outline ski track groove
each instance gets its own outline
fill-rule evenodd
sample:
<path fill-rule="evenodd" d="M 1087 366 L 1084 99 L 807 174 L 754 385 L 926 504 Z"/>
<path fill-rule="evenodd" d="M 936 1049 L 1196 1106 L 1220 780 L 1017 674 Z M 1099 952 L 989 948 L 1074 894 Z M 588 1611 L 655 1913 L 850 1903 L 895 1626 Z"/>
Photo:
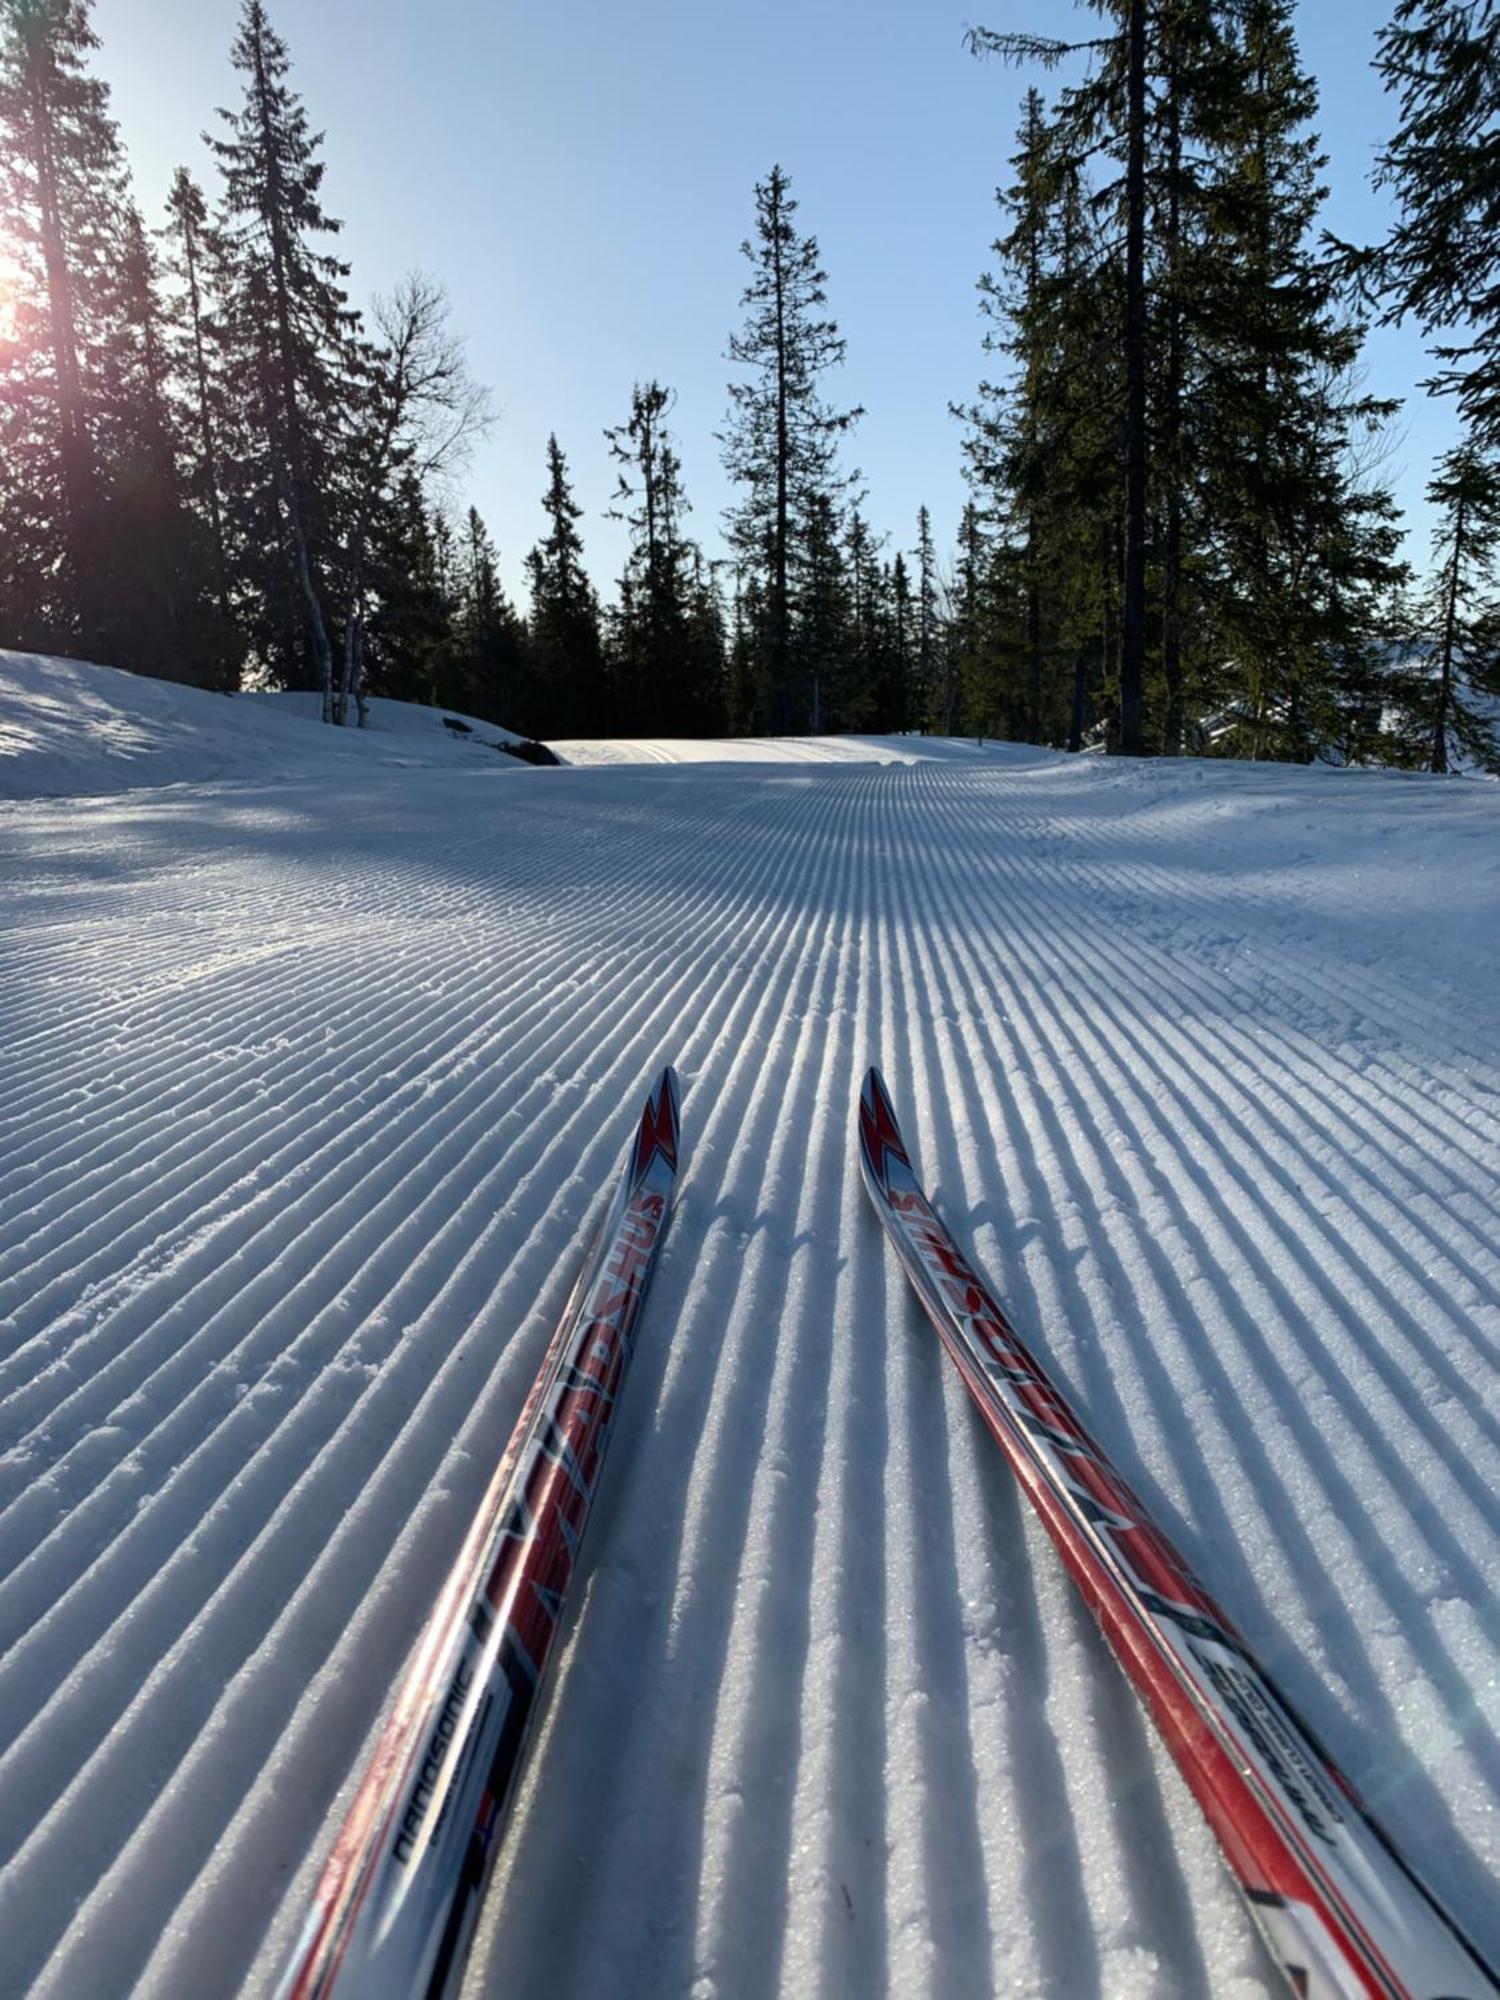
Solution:
<path fill-rule="evenodd" d="M 299 1364 L 302 1374 L 315 1383 L 319 1381 L 318 1365 L 309 1366 L 301 1350 L 309 1336 L 305 1334 L 300 1336 L 289 1351 Z M 466 1126 L 482 1122 L 483 1114 L 487 1107 L 482 1103 L 448 1133 L 448 1141 L 450 1145 L 454 1136 L 463 1132 Z M 391 1204 L 397 1214 L 402 1213 L 407 1205 L 401 1194 L 402 1183 L 398 1182 L 382 1200 Z M 380 1205 L 370 1212 L 364 1226 L 366 1233 L 378 1235 L 382 1232 L 383 1222 Z M 321 1216 L 325 1226 L 324 1233 L 331 1237 L 337 1237 L 341 1234 L 340 1219 L 336 1210 Z M 161 1525 L 157 1520 L 143 1523 L 142 1538 L 148 1553 L 154 1536 L 161 1532 Z M 202 1506 L 202 1492 L 195 1492 L 188 1497 L 185 1520 L 190 1521 L 195 1510 Z M 33 1627 L 27 1636 L 28 1645 L 35 1647 L 46 1628 Z M 191 1447 L 186 1454 L 178 1453 L 169 1461 L 175 1466 L 191 1463 L 192 1452 Z M 309 1333 L 317 1327 L 317 1315 L 314 1310 L 297 1316 L 306 1320 Z M 19 1622 L 24 1631 L 30 1619 L 30 1606 L 23 1606 L 19 1615 Z M 245 1511 L 245 1496 L 242 1492 L 237 1498 L 238 1518 L 243 1519 Z M 416 1141 L 421 1137 L 420 1128 L 405 1144 L 408 1149 L 416 1150 Z M 48 1720 L 44 1711 L 33 1725 L 33 1729 L 42 1728 Z M 70 1521 L 76 1521 L 80 1514 L 87 1511 L 86 1507 L 78 1509 L 68 1517 Z M 509 1162 L 503 1156 L 496 1164 L 496 1171 L 503 1169 Z M 56 1678 L 61 1670 L 53 1663 L 49 1663 L 54 1670 L 50 1678 Z M 434 1155 L 429 1152 L 425 1156 L 429 1167 L 433 1163 Z M 326 1367 L 329 1357 L 314 1357 Z M 173 1405 L 172 1415 L 176 1415 L 182 1404 Z M 59 1613 L 67 1604 L 64 1598 L 58 1607 Z M 237 1294 L 229 1303 L 233 1304 L 241 1302 Z M 80 1532 L 86 1531 L 92 1524 L 86 1522 Z M 136 1579 L 132 1578 L 127 1580 L 132 1587 Z M 23 1666 L 23 1671 L 31 1665 L 27 1661 Z M 112 1549 L 120 1546 L 117 1542 L 110 1545 Z M 357 1189 L 343 1199 L 348 1200 Z M 316 1387 L 311 1393 L 317 1395 Z M 0 1607 L 4 1598 L 0 1597 Z M 440 1161 L 440 1154 L 435 1157 Z"/>
<path fill-rule="evenodd" d="M 395 1677 L 514 1420 L 643 1085 L 663 1059 L 682 1074 L 685 1168 L 558 1664 L 475 1948 L 471 1992 L 1053 1996 L 1275 1992 L 1275 1978 L 1193 1808 L 886 1254 L 858 1181 L 852 1107 L 865 1062 L 883 1064 L 929 1190 L 1091 1427 L 1483 1944 L 1500 1951 L 1492 1878 L 1500 1757 L 1500 1463 L 1500 1073 L 1440 974 L 1320 951 L 1316 922 L 1279 880 L 1211 870 L 1235 836 L 1197 796 L 1168 821 L 1133 774 L 1056 763 L 913 762 L 769 739 L 693 769 L 670 744 L 612 745 L 615 766 L 536 782 L 386 781 L 333 816 L 305 789 L 93 803 L 107 818 L 74 842 L 58 806 L 0 823 L 24 886 L 0 966 L 0 1711 L 21 1718 L 0 1749 L 0 1903 L 9 1989 L 50 1997 L 269 1989 Z M 545 1921 L 556 1880 L 582 1905 L 637 1914 L 613 1929 Z"/>

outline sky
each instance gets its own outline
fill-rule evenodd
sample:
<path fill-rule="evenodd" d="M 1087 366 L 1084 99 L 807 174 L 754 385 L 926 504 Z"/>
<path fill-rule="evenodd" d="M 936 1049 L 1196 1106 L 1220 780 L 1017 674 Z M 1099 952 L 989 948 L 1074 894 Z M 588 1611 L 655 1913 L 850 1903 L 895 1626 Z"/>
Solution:
<path fill-rule="evenodd" d="M 791 177 L 800 227 L 818 238 L 848 361 L 826 384 L 829 399 L 867 411 L 845 450 L 867 487 L 866 512 L 891 552 L 913 546 L 917 506 L 929 505 L 940 549 L 952 547 L 965 494 L 955 403 L 971 398 L 985 366 L 975 283 L 988 261 L 1027 78 L 964 51 L 967 25 L 1087 35 L 1096 17 L 1053 0 L 978 0 L 975 14 L 950 13 L 936 0 L 505 0 L 267 0 L 313 126 L 326 132 L 324 206 L 338 217 L 356 305 L 418 268 L 443 283 L 474 374 L 491 388 L 500 417 L 453 491 L 478 506 L 499 545 L 507 587 L 524 597 L 522 558 L 541 533 L 546 437 L 554 429 L 570 463 L 590 569 L 607 593 L 623 561 L 625 528 L 605 518 L 615 482 L 602 432 L 628 417 L 632 384 L 656 378 L 678 392 L 674 421 L 695 530 L 710 555 L 721 552 L 720 516 L 733 497 L 718 460 L 731 368 L 724 355 L 749 270 L 739 250 L 754 221 L 754 185 L 778 162 Z M 95 0 L 99 53 L 147 219 L 155 221 L 178 163 L 214 185 L 203 131 L 241 91 L 228 60 L 239 0 Z M 1395 0 L 1309 0 L 1297 10 L 1304 62 L 1320 83 L 1330 228 L 1354 241 L 1381 233 L 1389 210 L 1368 179 L 1393 113 L 1369 61 Z M 1450 409 L 1415 388 L 1427 370 L 1421 338 L 1411 328 L 1378 332 L 1366 346 L 1369 392 L 1406 398 L 1386 469 L 1412 529 L 1408 555 L 1424 561 L 1431 521 L 1422 499 L 1432 460 L 1456 436 Z"/>

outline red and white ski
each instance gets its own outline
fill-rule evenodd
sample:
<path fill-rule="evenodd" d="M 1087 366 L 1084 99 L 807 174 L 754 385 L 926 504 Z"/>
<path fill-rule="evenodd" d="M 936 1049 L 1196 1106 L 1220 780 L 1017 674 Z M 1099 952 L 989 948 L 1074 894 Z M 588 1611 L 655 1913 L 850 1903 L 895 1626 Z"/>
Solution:
<path fill-rule="evenodd" d="M 910 1280 L 949 1355 L 1206 1815 L 1292 1991 L 1309 2000 L 1497 2000 L 1500 1983 L 1362 1807 L 1349 1784 L 1284 1700 L 1234 1628 L 1080 1424 L 932 1209 L 914 1173 L 882 1079 L 870 1070 L 859 1107 L 861 1159 L 866 1186 Z"/>
<path fill-rule="evenodd" d="M 644 1294 L 666 1225 L 676 1176 L 679 1134 L 676 1078 L 668 1067 L 648 1100 L 618 1188 L 487 1495 L 440 1598 L 322 1876 L 306 1926 L 279 1989 L 279 2000 L 437 2000 L 455 1994 L 598 1480 Z"/>

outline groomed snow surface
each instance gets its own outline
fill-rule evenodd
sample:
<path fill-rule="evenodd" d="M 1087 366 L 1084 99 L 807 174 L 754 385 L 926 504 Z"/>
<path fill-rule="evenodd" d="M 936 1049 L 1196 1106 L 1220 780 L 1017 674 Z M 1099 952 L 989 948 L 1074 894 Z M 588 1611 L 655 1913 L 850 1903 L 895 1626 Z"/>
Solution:
<path fill-rule="evenodd" d="M 1375 773 L 1114 762 L 931 742 L 567 746 L 580 769 L 532 770 L 429 729 L 408 764 L 283 713 L 264 755 L 245 734 L 253 705 L 12 657 L 10 792 L 91 791 L 0 806 L 0 1990 L 64 2000 L 269 1993 L 390 1692 L 516 1416 L 647 1083 L 666 1059 L 683 1077 L 684 1175 L 589 1535 L 575 1610 L 473 1955 L 466 1992 L 586 1999 L 787 1995 L 1246 2000 L 1280 1990 L 1209 1835 L 919 1314 L 858 1184 L 852 1107 L 865 1064 L 881 1064 L 927 1185 L 1086 1419 L 1476 1942 L 1500 1958 L 1500 785 Z M 122 779 L 76 685 L 157 738 L 156 764 Z"/>

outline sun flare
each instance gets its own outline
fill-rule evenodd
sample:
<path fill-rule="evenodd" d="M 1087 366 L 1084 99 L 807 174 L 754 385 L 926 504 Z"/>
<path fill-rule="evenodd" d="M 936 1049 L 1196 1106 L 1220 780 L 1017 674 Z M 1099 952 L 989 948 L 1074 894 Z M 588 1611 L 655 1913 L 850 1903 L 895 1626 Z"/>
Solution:
<path fill-rule="evenodd" d="M 17 341 L 19 330 L 20 276 L 18 266 L 0 243 L 0 348 Z"/>

